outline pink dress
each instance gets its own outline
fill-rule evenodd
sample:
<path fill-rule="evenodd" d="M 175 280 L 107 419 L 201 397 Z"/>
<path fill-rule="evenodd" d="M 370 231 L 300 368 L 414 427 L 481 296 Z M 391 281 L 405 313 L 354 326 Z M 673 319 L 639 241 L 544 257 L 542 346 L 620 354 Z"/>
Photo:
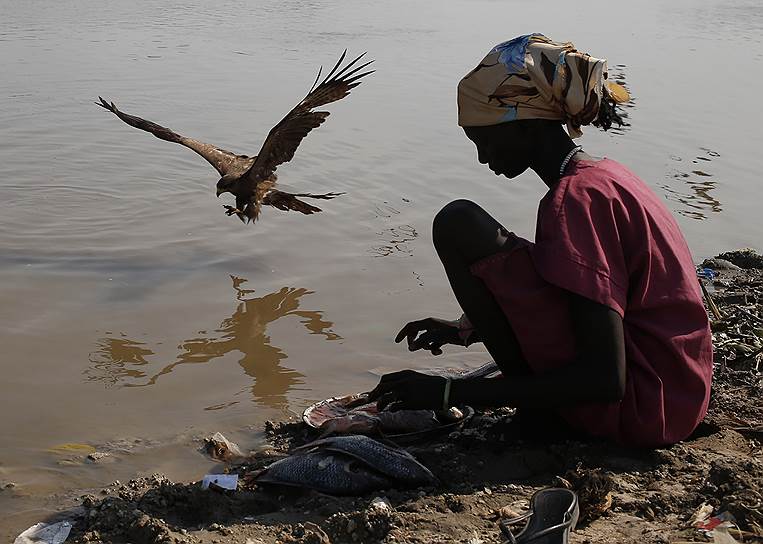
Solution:
<path fill-rule="evenodd" d="M 614 160 L 572 162 L 567 173 L 541 200 L 538 213 L 535 244 L 517 237 L 515 249 L 488 257 L 472 265 L 472 272 L 486 283 L 505 313 L 520 342 L 522 352 L 533 371 L 540 372 L 569 364 L 575 359 L 575 345 L 567 302 L 569 290 L 611 308 L 623 317 L 626 349 L 626 392 L 621 402 L 576 405 L 563 408 L 560 413 L 574 426 L 595 436 L 608 437 L 626 445 L 653 446 L 672 444 L 689 436 L 707 413 L 712 375 L 711 334 L 692 257 L 676 222 L 659 198 L 634 174 Z"/>

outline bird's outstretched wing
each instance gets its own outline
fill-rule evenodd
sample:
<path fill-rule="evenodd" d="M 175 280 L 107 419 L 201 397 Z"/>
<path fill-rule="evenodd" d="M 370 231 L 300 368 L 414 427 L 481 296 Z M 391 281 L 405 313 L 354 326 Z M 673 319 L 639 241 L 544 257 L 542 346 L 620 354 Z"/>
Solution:
<path fill-rule="evenodd" d="M 373 70 L 357 73 L 374 61 L 368 62 L 355 66 L 366 53 L 359 56 L 343 67 L 339 68 L 346 57 L 346 49 L 338 61 L 322 82 L 318 84 L 322 69 L 319 71 L 313 86 L 303 100 L 298 104 L 276 125 L 272 128 L 262 146 L 256 160 L 242 178 L 242 181 L 252 185 L 270 176 L 280 164 L 290 161 L 303 138 L 313 129 L 321 125 L 330 113 L 325 111 L 311 111 L 315 108 L 341 99 L 348 95 L 351 89 L 360 84 L 360 79 L 373 72 Z"/>
<path fill-rule="evenodd" d="M 170 129 L 139 117 L 127 114 L 119 110 L 113 102 L 107 102 L 99 96 L 100 102 L 94 102 L 98 105 L 110 111 L 126 123 L 134 127 L 151 133 L 158 138 L 183 145 L 193 150 L 209 162 L 221 175 L 225 175 L 234 163 L 244 160 L 251 160 L 246 157 L 240 156 L 212 145 L 175 133 Z"/>

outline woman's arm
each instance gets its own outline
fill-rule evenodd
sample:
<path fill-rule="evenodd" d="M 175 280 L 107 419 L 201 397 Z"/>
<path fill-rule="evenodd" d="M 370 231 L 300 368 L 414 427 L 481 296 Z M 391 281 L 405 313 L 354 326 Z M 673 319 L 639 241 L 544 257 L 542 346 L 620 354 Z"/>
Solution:
<path fill-rule="evenodd" d="M 576 344 L 577 358 L 568 365 L 540 374 L 514 377 L 502 380 L 485 379 L 467 380 L 456 380 L 452 382 L 450 400 L 452 404 L 468 404 L 480 406 L 521 405 L 540 403 L 546 406 L 585 402 L 615 402 L 621 400 L 625 392 L 626 376 L 624 337 L 622 320 L 618 313 L 611 309 L 581 296 L 571 294 L 571 314 Z"/>
<path fill-rule="evenodd" d="M 625 346 L 622 319 L 614 310 L 578 295 L 570 294 L 571 300 L 570 308 L 576 344 L 577 357 L 566 366 L 540 374 L 496 379 L 484 378 L 452 381 L 449 399 L 450 404 L 465 404 L 477 406 L 515 406 L 537 404 L 548 406 L 587 402 L 616 402 L 624 396 L 626 380 Z M 385 375 L 371 394 L 371 400 L 379 399 L 382 408 L 387 404 L 397 401 L 397 408 L 438 408 L 442 406 L 445 379 L 410 371 Z M 548 341 L 553 342 L 555 338 L 549 337 Z"/>

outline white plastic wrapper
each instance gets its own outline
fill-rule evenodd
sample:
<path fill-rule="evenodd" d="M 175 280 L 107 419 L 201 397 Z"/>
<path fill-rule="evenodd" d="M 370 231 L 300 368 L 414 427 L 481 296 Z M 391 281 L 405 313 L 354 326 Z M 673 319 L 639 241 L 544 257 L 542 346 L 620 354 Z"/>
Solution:
<path fill-rule="evenodd" d="M 14 544 L 62 544 L 68 537 L 72 527 L 71 523 L 66 521 L 51 524 L 37 523 L 23 532 L 15 539 Z"/>
<path fill-rule="evenodd" d="M 237 490 L 238 474 L 210 474 L 204 476 L 201 485 L 202 489 L 209 489 L 210 484 L 214 484 L 224 489 L 233 490 Z"/>

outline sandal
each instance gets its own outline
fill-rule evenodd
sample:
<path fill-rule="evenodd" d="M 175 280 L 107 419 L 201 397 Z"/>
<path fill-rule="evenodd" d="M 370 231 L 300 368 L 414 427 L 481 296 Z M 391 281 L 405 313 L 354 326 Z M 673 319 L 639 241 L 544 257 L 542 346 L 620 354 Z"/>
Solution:
<path fill-rule="evenodd" d="M 506 539 L 503 544 L 522 544 L 528 542 L 533 542 L 537 544 L 567 544 L 569 540 L 569 532 L 574 530 L 579 516 L 579 505 L 576 493 L 568 489 L 560 488 L 547 488 L 538 491 L 531 497 L 529 510 L 526 514 L 500 522 L 500 529 Z M 509 527 L 524 520 L 528 520 L 524 528 L 515 535 Z"/>

